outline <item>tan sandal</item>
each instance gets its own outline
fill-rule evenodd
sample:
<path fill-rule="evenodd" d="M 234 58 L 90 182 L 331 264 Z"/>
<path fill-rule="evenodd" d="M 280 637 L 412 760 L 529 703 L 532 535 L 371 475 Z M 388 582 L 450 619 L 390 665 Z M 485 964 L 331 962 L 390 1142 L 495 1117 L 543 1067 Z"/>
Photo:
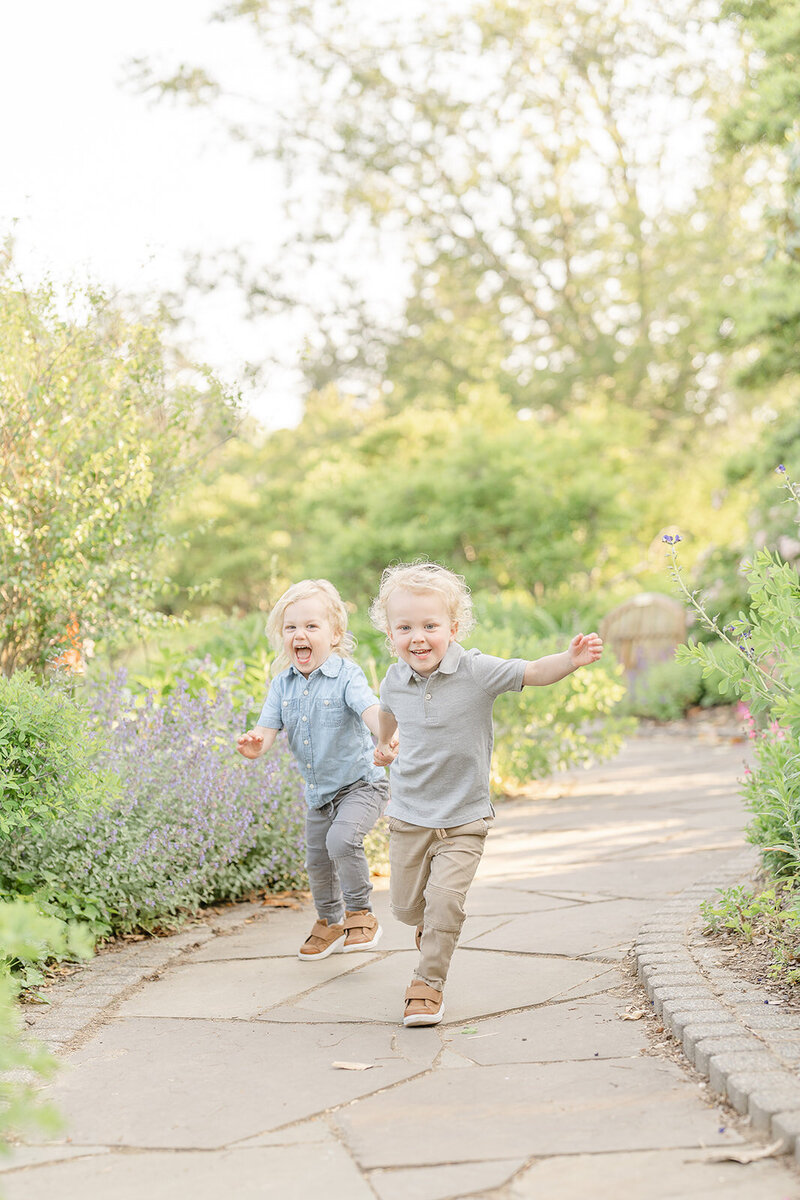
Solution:
<path fill-rule="evenodd" d="M 325 918 L 317 920 L 309 936 L 298 951 L 298 958 L 302 961 L 318 961 L 326 958 L 333 953 L 344 949 L 345 929 L 343 924 L 335 923 L 330 926 Z"/>
<path fill-rule="evenodd" d="M 443 993 L 434 989 L 420 980 L 414 980 L 405 992 L 405 1011 L 403 1019 L 404 1026 L 424 1026 L 438 1024 L 442 1019 L 444 1014 Z"/>
<path fill-rule="evenodd" d="M 347 912 L 343 926 L 346 935 L 343 950 L 347 953 L 373 949 L 378 943 L 382 935 L 382 929 L 373 913 L 367 909 L 354 912 Z"/>

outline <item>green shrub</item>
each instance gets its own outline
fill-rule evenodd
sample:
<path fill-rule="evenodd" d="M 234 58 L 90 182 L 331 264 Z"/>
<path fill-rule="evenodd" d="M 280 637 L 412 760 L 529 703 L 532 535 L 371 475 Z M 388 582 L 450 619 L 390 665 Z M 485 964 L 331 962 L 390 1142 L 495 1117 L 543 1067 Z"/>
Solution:
<path fill-rule="evenodd" d="M 46 824 L 62 813 L 88 810 L 101 800 L 108 782 L 92 761 L 87 740 L 87 722 L 79 707 L 54 683 L 39 685 L 29 670 L 8 677 L 0 677 L 0 837 L 18 836 L 21 831 Z"/>
<path fill-rule="evenodd" d="M 681 663 L 670 659 L 650 664 L 635 675 L 623 706 L 625 710 L 635 716 L 666 722 L 681 719 L 690 707 L 699 703 L 703 690 L 701 669 L 693 663 Z"/>
<path fill-rule="evenodd" d="M 701 909 L 709 933 L 726 930 L 750 945 L 757 938 L 768 943 L 771 960 L 769 974 L 791 984 L 800 983 L 800 898 L 790 884 L 779 882 L 755 892 L 740 886 L 721 890 L 717 899 L 704 902 Z"/>
<path fill-rule="evenodd" d="M 25 969 L 49 957 L 86 956 L 91 952 L 86 938 L 63 922 L 43 915 L 34 905 L 21 901 L 0 902 L 0 1028 L 0 1151 L 7 1151 L 9 1137 L 33 1126 L 51 1133 L 59 1123 L 54 1109 L 37 1098 L 33 1082 L 19 1077 L 18 1072 L 42 1079 L 49 1077 L 57 1065 L 50 1054 L 24 1037 L 15 1002 L 19 989 L 27 982 Z"/>
<path fill-rule="evenodd" d="M 556 772 L 614 757 L 634 724 L 619 708 L 626 691 L 622 668 L 608 654 L 589 668 L 575 672 L 552 686 L 524 688 L 520 693 L 503 693 L 494 704 L 495 744 L 492 781 L 496 791 L 513 790 L 531 780 L 547 778 Z M 514 596 L 512 600 L 478 607 L 479 624 L 466 643 L 503 658 L 517 657 L 530 660 L 565 649 L 575 632 L 590 632 L 589 625 L 577 617 L 556 622 L 528 596 Z"/>

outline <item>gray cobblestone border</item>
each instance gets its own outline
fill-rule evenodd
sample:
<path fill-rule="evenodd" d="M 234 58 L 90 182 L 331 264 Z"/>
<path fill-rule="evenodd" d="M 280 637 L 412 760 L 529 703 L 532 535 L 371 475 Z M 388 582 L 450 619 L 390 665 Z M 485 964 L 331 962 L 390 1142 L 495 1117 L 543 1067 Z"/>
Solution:
<path fill-rule="evenodd" d="M 700 904 L 719 889 L 741 883 L 757 862 L 757 851 L 749 849 L 721 870 L 683 891 L 641 927 L 634 948 L 637 973 L 656 1012 L 667 1030 L 680 1042 L 689 1061 L 708 1079 L 713 1090 L 723 1096 L 742 1115 L 749 1116 L 755 1129 L 774 1140 L 783 1139 L 786 1148 L 800 1164 L 800 1010 L 788 1011 L 766 985 L 759 987 L 737 978 L 719 960 L 719 951 L 703 940 Z"/>

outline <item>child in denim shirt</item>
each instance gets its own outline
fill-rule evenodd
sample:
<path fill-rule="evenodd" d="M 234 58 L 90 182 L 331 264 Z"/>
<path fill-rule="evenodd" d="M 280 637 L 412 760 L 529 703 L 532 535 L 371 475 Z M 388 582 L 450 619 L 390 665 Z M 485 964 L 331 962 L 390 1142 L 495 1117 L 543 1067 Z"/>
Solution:
<path fill-rule="evenodd" d="M 239 738 L 236 747 L 244 757 L 254 760 L 270 750 L 280 730 L 286 729 L 290 748 L 305 781 L 307 854 L 306 864 L 318 920 L 297 954 L 301 961 L 318 961 L 339 950 L 345 953 L 374 949 L 383 932 L 370 907 L 371 881 L 362 840 L 383 812 L 389 792 L 384 768 L 374 765 L 371 733 L 377 736 L 379 708 L 361 668 L 349 659 L 354 642 L 347 630 L 347 611 L 336 589 L 325 579 L 301 581 L 288 589 L 271 609 L 266 632 L 279 653 L 274 666 L 287 665 L 272 681 L 258 724 Z"/>

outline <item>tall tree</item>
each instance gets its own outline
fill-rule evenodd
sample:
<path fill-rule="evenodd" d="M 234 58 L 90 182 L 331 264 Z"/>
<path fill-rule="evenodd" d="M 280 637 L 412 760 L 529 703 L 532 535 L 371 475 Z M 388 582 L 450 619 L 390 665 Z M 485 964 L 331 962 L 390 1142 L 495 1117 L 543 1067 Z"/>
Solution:
<path fill-rule="evenodd" d="M 725 115 L 721 125 L 722 143 L 745 163 L 766 177 L 763 193 L 768 206 L 766 216 L 769 235 L 760 267 L 748 279 L 748 287 L 731 310 L 724 330 L 731 341 L 751 347 L 752 353 L 741 378 L 752 385 L 760 386 L 800 374 L 800 0 L 725 0 L 724 13 L 739 24 L 750 43 L 746 91 L 739 104 Z"/>
<path fill-rule="evenodd" d="M 725 276 L 733 280 L 749 252 L 737 218 L 745 192 L 734 166 L 712 175 L 709 145 L 720 98 L 729 97 L 737 46 L 720 34 L 710 0 L 678 0 L 668 14 L 657 0 L 595 0 L 573 5 L 554 0 L 490 0 L 469 5 L 413 6 L 403 13 L 357 0 L 241 0 L 224 10 L 223 20 L 248 23 L 263 50 L 271 91 L 260 107 L 245 109 L 226 86 L 189 67 L 157 86 L 200 102 L 213 101 L 234 135 L 285 166 L 291 234 L 283 253 L 265 268 L 237 254 L 230 265 L 258 312 L 277 312 L 289 305 L 311 309 L 306 373 L 316 388 L 332 380 L 357 392 L 383 386 L 398 407 L 416 398 L 461 404 L 472 386 L 494 379 L 517 407 L 569 411 L 598 390 L 662 418 L 720 416 L 728 393 L 703 326 L 706 300 Z M 404 293 L 404 304 L 369 303 L 368 295 L 379 291 Z M 379 281 L 365 279 L 364 262 L 378 263 Z M 408 272 L 391 269 L 400 256 Z"/>

